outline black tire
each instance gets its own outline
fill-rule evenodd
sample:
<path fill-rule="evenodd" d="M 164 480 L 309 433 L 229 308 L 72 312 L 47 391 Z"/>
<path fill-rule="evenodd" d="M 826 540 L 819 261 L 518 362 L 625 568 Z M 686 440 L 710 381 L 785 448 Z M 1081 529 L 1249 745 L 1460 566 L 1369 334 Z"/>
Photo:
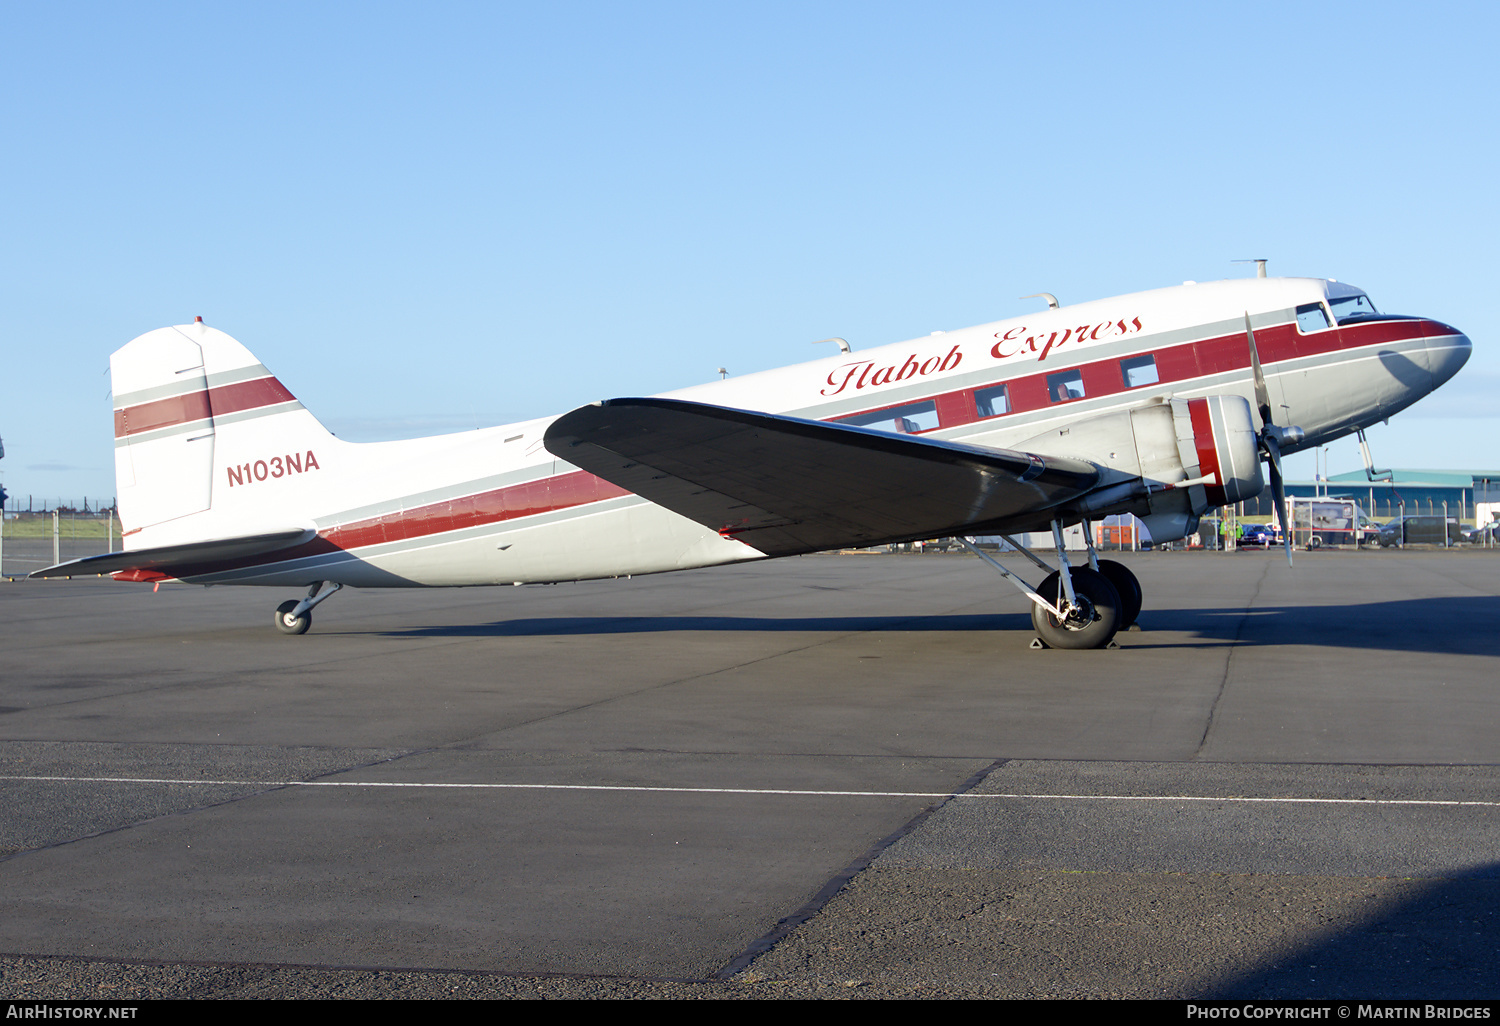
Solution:
<path fill-rule="evenodd" d="M 1088 568 L 1073 568 L 1071 575 L 1074 591 L 1080 601 L 1082 615 L 1063 624 L 1052 613 L 1033 603 L 1032 616 L 1034 627 L 1043 643 L 1052 648 L 1073 650 L 1101 648 L 1109 643 L 1120 625 L 1119 614 L 1121 601 L 1115 588 L 1105 576 Z M 1041 596 L 1057 606 L 1062 591 L 1060 574 L 1054 572 L 1046 578 L 1037 590 Z"/>
<path fill-rule="evenodd" d="M 1318 535 L 1314 534 L 1310 537 L 1308 546 L 1309 550 L 1315 550 L 1321 548 L 1323 544 L 1323 539 Z"/>
<path fill-rule="evenodd" d="M 311 621 L 311 610 L 305 611 L 301 616 L 294 619 L 289 616 L 299 603 L 297 600 L 288 600 L 278 606 L 273 618 L 274 625 L 281 633 L 289 635 L 298 635 L 306 633 L 310 627 Z"/>
<path fill-rule="evenodd" d="M 1123 564 L 1112 560 L 1098 560 L 1099 572 L 1103 574 L 1115 588 L 1120 599 L 1119 624 L 1117 629 L 1124 630 L 1136 622 L 1143 606 L 1143 591 L 1136 576 Z"/>

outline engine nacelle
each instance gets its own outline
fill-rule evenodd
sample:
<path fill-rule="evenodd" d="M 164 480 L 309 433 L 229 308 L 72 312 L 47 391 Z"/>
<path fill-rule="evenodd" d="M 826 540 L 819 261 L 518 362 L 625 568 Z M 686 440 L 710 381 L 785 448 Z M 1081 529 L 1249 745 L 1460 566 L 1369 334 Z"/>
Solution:
<path fill-rule="evenodd" d="M 1096 489 L 1067 505 L 1069 510 L 1091 518 L 1130 512 L 1144 520 L 1155 541 L 1172 541 L 1192 533 L 1206 510 L 1252 498 L 1264 488 L 1254 419 L 1249 401 L 1239 395 L 1217 395 L 1195 399 L 1169 399 L 1078 421 L 1025 441 L 1014 447 L 1023 451 L 1086 458 L 1105 470 Z"/>

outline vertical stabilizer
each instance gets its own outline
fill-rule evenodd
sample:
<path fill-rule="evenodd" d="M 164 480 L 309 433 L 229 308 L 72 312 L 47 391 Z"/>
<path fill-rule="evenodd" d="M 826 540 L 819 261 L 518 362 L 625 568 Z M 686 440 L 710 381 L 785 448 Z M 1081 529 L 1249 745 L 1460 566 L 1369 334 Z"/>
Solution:
<path fill-rule="evenodd" d="M 114 400 L 116 475 L 121 520 L 132 548 L 254 532 L 273 522 L 277 530 L 288 525 L 307 490 L 306 476 L 318 477 L 335 439 L 245 347 L 224 333 L 200 323 L 158 329 L 138 337 L 111 355 L 111 371 Z"/>

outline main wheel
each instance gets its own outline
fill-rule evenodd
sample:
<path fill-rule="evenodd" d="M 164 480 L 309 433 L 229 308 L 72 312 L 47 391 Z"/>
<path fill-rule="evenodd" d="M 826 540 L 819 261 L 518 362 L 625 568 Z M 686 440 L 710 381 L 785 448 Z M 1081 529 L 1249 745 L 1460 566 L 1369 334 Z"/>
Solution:
<path fill-rule="evenodd" d="M 281 633 L 291 635 L 298 635 L 306 633 L 310 626 L 311 620 L 311 610 L 306 611 L 297 617 L 291 616 L 298 604 L 298 600 L 288 600 L 278 606 L 273 618 L 274 625 Z"/>
<path fill-rule="evenodd" d="M 1136 576 L 1124 564 L 1111 560 L 1098 560 L 1099 570 L 1115 588 L 1121 603 L 1119 611 L 1119 629 L 1127 628 L 1136 622 L 1143 606 L 1143 591 Z"/>
<path fill-rule="evenodd" d="M 1067 617 L 1060 621 L 1053 613 L 1033 603 L 1032 614 L 1034 627 L 1041 639 L 1048 647 L 1073 650 L 1105 647 L 1113 637 L 1120 623 L 1119 616 L 1121 602 L 1118 592 L 1104 575 L 1087 568 L 1073 568 L 1071 574 L 1073 588 L 1078 600 L 1077 607 L 1066 611 Z M 1038 593 L 1059 607 L 1065 599 L 1059 572 L 1054 572 L 1046 578 L 1038 589 Z"/>
<path fill-rule="evenodd" d="M 1308 546 L 1309 550 L 1315 550 L 1321 548 L 1323 544 L 1323 539 L 1318 534 L 1314 534 L 1310 537 Z"/>

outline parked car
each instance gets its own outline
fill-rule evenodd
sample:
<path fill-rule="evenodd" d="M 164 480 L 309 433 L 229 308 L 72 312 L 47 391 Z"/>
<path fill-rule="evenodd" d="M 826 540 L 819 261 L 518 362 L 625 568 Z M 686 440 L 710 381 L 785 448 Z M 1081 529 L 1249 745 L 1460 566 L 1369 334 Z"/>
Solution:
<path fill-rule="evenodd" d="M 1279 533 L 1269 525 L 1265 524 L 1247 523 L 1242 526 L 1242 532 L 1238 543 L 1239 547 L 1260 547 L 1269 548 L 1281 544 Z"/>
<path fill-rule="evenodd" d="M 1493 521 L 1487 524 L 1479 526 L 1464 532 L 1464 539 L 1472 544 L 1494 547 L 1500 546 L 1500 521 Z"/>
<path fill-rule="evenodd" d="M 1445 520 L 1447 544 L 1458 544 L 1465 541 L 1458 518 L 1436 515 L 1416 515 L 1395 518 L 1381 527 L 1379 538 L 1380 547 L 1394 547 L 1404 544 L 1429 544 L 1441 546 L 1445 544 Z"/>

